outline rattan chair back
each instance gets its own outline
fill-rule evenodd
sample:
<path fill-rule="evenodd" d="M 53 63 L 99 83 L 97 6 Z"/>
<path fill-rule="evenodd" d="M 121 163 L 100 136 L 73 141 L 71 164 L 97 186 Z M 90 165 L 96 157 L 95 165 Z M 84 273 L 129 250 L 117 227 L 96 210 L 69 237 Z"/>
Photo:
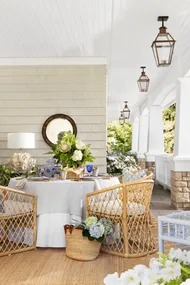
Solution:
<path fill-rule="evenodd" d="M 155 252 L 156 248 L 151 231 L 150 220 L 150 213 L 149 208 L 154 181 L 150 180 L 145 180 L 143 181 L 129 182 L 102 189 L 102 190 L 87 194 L 86 199 L 86 211 L 87 216 L 96 216 L 99 218 L 107 218 L 112 221 L 114 228 L 114 232 L 106 239 L 102 245 L 102 251 L 113 254 L 126 257 L 143 256 Z"/>
<path fill-rule="evenodd" d="M 0 256 L 2 256 L 20 252 L 30 250 L 36 248 L 36 197 L 35 195 L 16 190 L 6 187 L 0 186 Z"/>

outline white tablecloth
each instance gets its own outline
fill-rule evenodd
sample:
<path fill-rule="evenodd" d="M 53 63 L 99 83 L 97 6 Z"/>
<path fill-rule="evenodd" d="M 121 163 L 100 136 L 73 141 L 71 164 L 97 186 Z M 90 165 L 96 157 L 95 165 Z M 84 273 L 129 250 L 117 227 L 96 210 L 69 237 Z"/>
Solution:
<path fill-rule="evenodd" d="M 63 228 L 64 224 L 70 224 L 77 220 L 79 221 L 85 218 L 85 198 L 86 194 L 97 190 L 117 184 L 119 184 L 119 180 L 115 177 L 110 179 L 96 179 L 93 181 L 79 181 L 61 180 L 45 182 L 43 181 L 27 181 L 22 190 L 26 192 L 31 193 L 37 195 L 37 246 L 42 247 L 65 247 L 65 234 Z M 18 189 L 16 185 L 19 181 L 14 178 L 10 180 L 8 187 Z"/>

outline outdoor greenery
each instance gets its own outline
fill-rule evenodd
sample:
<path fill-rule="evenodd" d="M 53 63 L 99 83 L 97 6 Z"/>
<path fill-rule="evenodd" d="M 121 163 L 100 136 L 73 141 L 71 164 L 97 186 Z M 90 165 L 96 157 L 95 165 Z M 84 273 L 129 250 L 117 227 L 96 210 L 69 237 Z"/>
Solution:
<path fill-rule="evenodd" d="M 130 168 L 137 169 L 136 157 L 128 152 L 131 150 L 132 140 L 132 125 L 127 122 L 123 125 L 120 125 L 118 121 L 113 121 L 108 124 L 107 133 L 107 171 L 111 174 L 116 173 L 121 174 L 123 168 Z M 172 154 L 174 147 L 174 141 L 175 119 L 175 115 L 176 105 L 174 104 L 170 106 L 170 107 L 163 111 L 164 131 L 164 138 L 165 152 Z M 134 156 L 131 158 L 129 157 Z"/>
<path fill-rule="evenodd" d="M 118 121 L 113 121 L 108 124 L 107 135 L 107 146 L 108 152 L 119 153 L 125 154 L 131 150 L 132 140 L 132 126 L 131 124 L 127 122 L 123 125 L 120 125 Z"/>
<path fill-rule="evenodd" d="M 173 153 L 174 145 L 174 138 L 175 124 L 175 120 L 176 104 L 174 104 L 170 106 L 170 107 L 163 111 L 164 130 L 164 140 L 165 152 L 171 154 Z"/>
<path fill-rule="evenodd" d="M 107 172 L 110 174 L 122 174 L 122 171 L 125 167 L 125 169 L 134 170 L 138 169 L 138 167 L 135 156 L 132 154 L 127 153 L 131 150 L 132 140 L 132 126 L 131 124 L 127 122 L 123 125 L 120 125 L 118 121 L 113 121 L 115 122 L 111 122 L 108 124 L 107 137 L 108 135 L 107 144 Z"/>

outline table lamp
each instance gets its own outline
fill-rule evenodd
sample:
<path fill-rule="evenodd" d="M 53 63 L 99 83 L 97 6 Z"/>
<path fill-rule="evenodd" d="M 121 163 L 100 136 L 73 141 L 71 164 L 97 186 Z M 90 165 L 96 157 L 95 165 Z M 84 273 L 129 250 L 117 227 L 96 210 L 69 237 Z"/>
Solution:
<path fill-rule="evenodd" d="M 33 133 L 8 133 L 7 148 L 10 149 L 20 149 L 22 152 L 22 149 L 30 149 L 35 148 L 35 134 Z"/>

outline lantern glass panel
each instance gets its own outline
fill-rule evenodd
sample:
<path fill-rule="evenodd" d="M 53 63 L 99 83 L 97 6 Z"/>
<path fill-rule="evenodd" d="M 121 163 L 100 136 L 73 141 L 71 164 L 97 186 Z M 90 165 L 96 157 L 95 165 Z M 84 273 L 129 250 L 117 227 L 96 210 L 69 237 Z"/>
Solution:
<path fill-rule="evenodd" d="M 123 112 L 125 119 L 129 119 L 130 115 L 130 110 L 125 108 L 123 111 Z"/>
<path fill-rule="evenodd" d="M 146 92 L 148 91 L 149 83 L 150 80 L 149 80 L 148 76 L 144 75 L 141 75 L 141 76 L 137 82 L 138 82 L 139 91 L 142 92 Z"/>
<path fill-rule="evenodd" d="M 153 41 L 152 47 L 153 51 L 157 66 L 167 66 L 171 64 L 175 41 L 171 36 L 171 35 L 167 33 L 165 34 L 159 34 L 154 42 Z"/>

